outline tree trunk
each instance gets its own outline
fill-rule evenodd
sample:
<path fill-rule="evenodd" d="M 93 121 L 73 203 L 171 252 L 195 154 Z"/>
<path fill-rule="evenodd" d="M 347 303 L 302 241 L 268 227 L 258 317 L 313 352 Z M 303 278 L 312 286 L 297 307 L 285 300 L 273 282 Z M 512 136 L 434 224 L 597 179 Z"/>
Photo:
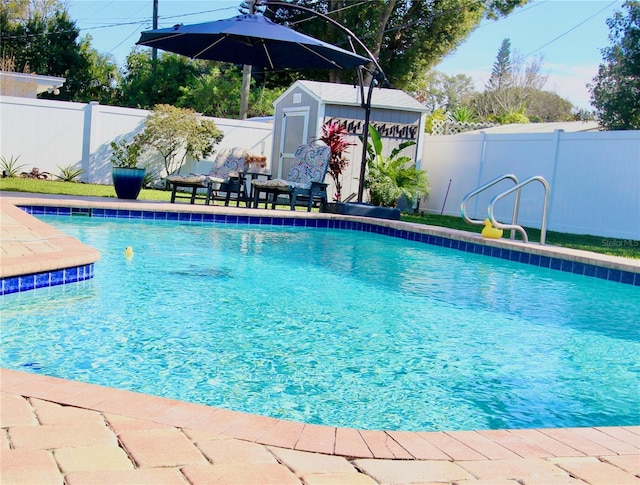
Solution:
<path fill-rule="evenodd" d="M 244 65 L 243 70 L 242 85 L 240 105 L 239 119 L 245 119 L 247 118 L 249 99 L 251 78 L 252 66 L 250 65 Z"/>
<path fill-rule="evenodd" d="M 371 50 L 372 54 L 377 58 L 379 58 L 385 31 L 390 18 L 396 5 L 397 0 L 388 0 L 388 2 L 381 12 L 377 30 L 373 47 Z M 365 84 L 369 84 L 371 81 L 371 74 L 367 74 L 365 78 Z M 371 62 L 368 67 L 371 71 L 376 67 Z"/>

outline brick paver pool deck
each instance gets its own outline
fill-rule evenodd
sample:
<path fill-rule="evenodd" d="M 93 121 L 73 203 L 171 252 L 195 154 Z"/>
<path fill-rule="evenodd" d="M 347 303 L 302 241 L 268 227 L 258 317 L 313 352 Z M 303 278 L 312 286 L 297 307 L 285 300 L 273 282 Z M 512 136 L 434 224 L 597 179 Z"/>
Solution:
<path fill-rule="evenodd" d="M 640 484 L 640 426 L 440 432 L 369 431 L 304 424 L 7 369 L 0 369 L 0 484 L 10 484 L 308 484 L 428 484 L 595 485 Z M 13 206 L 17 202 L 28 205 L 63 203 L 62 206 L 123 206 L 165 211 L 182 210 L 223 212 L 248 210 L 244 209 L 114 200 L 5 194 L 0 195 L 2 238 L 0 248 L 2 276 L 56 269 L 67 264 L 87 264 L 98 257 L 98 253 L 72 239 L 60 237 L 58 232 Z M 250 214 L 274 215 L 272 211 L 249 209 Z M 615 264 L 628 265 L 617 258 L 607 258 Z"/>

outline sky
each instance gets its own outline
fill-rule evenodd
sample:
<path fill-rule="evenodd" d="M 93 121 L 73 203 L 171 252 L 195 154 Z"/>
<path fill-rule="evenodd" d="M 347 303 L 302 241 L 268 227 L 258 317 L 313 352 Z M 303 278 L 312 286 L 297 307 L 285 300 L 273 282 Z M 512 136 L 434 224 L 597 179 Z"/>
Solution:
<path fill-rule="evenodd" d="M 601 49 L 610 45 L 608 27 L 605 21 L 622 8 L 623 0 L 534 0 L 505 18 L 495 21 L 486 20 L 453 52 L 434 68 L 449 75 L 466 74 L 472 78 L 477 89 L 481 91 L 488 80 L 502 41 L 508 37 L 512 51 L 524 56 L 525 62 L 542 56 L 541 74 L 549 76 L 543 90 L 552 91 L 569 100 L 578 108 L 591 109 L 586 85 L 592 81 L 602 60 Z M 141 31 L 152 28 L 153 0 L 67 0 L 70 15 L 83 34 L 92 36 L 91 46 L 102 54 L 112 54 L 121 67 L 139 38 Z M 159 27 L 169 27 L 178 23 L 189 24 L 237 16 L 241 0 L 225 0 L 179 1 L 159 0 Z"/>

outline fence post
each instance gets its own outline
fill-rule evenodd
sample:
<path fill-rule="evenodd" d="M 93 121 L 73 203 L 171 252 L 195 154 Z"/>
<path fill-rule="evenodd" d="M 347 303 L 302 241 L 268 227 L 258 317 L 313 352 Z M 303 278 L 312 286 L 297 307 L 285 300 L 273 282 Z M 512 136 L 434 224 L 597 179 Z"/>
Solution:
<path fill-rule="evenodd" d="M 482 185 L 482 174 L 484 166 L 487 133 L 481 130 L 481 137 L 479 141 L 480 145 L 478 164 L 477 181 L 475 187 L 473 187 L 469 190 L 472 190 Z M 478 211 L 479 197 L 475 197 L 475 202 L 473 210 L 473 217 L 478 219 Z M 482 218 L 484 219 L 484 215 Z"/>
<path fill-rule="evenodd" d="M 551 178 L 547 181 L 550 187 L 550 191 L 548 204 L 547 227 L 552 220 L 554 203 L 553 202 L 555 198 L 554 194 L 556 193 L 556 186 L 555 181 L 558 168 L 560 143 L 561 141 L 560 137 L 564 130 L 560 129 L 556 129 L 553 133 L 552 141 L 553 145 L 553 165 Z"/>
<path fill-rule="evenodd" d="M 100 104 L 96 101 L 92 101 L 86 106 L 85 113 L 82 147 L 82 159 L 81 164 L 85 177 L 84 176 L 86 183 L 93 183 L 95 178 L 91 156 L 94 151 L 94 147 L 92 146 L 92 142 L 95 138 L 94 133 L 97 123 L 97 109 Z"/>

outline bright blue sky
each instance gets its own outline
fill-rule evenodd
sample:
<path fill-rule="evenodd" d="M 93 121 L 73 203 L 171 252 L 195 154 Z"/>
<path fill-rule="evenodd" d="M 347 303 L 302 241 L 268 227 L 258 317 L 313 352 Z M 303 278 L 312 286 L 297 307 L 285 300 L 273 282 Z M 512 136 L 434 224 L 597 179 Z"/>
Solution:
<path fill-rule="evenodd" d="M 471 76 L 479 90 L 486 83 L 503 39 L 510 38 L 512 48 L 529 59 L 543 55 L 542 73 L 549 76 L 544 89 L 556 92 L 579 107 L 589 108 L 589 94 L 586 86 L 593 78 L 602 59 L 601 49 L 609 45 L 607 19 L 617 10 L 622 10 L 623 0 L 536 0 L 504 19 L 483 22 L 459 48 L 435 68 L 451 75 L 463 73 Z M 152 0 L 68 0 L 70 14 L 83 34 L 92 35 L 92 46 L 100 52 L 113 54 L 121 66 L 139 38 L 140 32 L 151 28 Z M 242 0 L 221 0 L 179 1 L 159 0 L 159 27 L 165 27 L 180 23 L 194 23 L 231 17 L 238 14 L 238 6 Z"/>

